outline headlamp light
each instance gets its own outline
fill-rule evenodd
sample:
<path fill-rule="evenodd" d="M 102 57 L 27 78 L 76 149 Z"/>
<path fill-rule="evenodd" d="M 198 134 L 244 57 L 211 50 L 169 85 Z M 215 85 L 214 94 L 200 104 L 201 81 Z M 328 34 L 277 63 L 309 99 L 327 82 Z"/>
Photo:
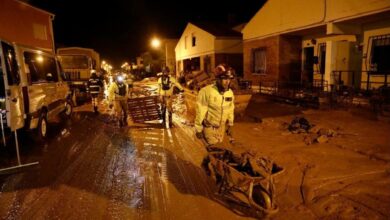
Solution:
<path fill-rule="evenodd" d="M 118 82 L 122 82 L 124 79 L 124 77 L 120 75 L 121 76 L 117 76 L 117 78 Z"/>

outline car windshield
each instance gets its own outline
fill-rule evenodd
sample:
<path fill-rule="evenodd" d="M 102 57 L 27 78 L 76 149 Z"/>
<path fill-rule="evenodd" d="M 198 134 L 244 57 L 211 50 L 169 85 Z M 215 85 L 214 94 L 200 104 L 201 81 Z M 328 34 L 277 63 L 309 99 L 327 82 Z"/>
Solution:
<path fill-rule="evenodd" d="M 89 67 L 88 57 L 87 56 L 79 55 L 63 55 L 59 57 L 59 61 L 60 61 L 63 68 L 64 69 L 88 69 Z"/>

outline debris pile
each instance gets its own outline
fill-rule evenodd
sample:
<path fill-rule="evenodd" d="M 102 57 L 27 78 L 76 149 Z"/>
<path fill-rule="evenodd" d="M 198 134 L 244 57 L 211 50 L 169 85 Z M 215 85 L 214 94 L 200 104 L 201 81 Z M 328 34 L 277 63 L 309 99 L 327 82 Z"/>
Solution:
<path fill-rule="evenodd" d="M 293 133 L 295 134 L 304 133 L 308 133 L 311 128 L 315 126 L 313 125 L 311 125 L 307 119 L 303 117 L 295 117 L 288 126 L 288 130 Z"/>
<path fill-rule="evenodd" d="M 213 74 L 209 74 L 203 71 L 194 71 L 185 75 L 185 79 L 186 85 L 189 89 L 194 90 L 200 90 L 200 88 L 212 83 L 214 80 L 214 76 Z"/>
<path fill-rule="evenodd" d="M 223 148 L 217 147 L 209 147 L 206 149 L 210 152 L 212 152 L 213 158 L 221 161 L 232 167 L 239 172 L 247 175 L 253 177 L 261 177 L 268 178 L 272 174 L 280 173 L 283 169 L 272 161 L 269 157 L 262 157 L 256 156 L 256 153 L 251 151 L 247 151 L 240 154 L 234 153 L 231 151 Z M 221 167 L 217 166 L 216 172 L 222 175 L 225 171 Z M 206 161 L 212 163 L 216 161 L 210 161 L 210 156 Z"/>
<path fill-rule="evenodd" d="M 208 73 L 204 71 L 193 71 L 189 73 L 188 73 L 184 76 L 185 86 L 191 90 L 195 90 L 199 91 L 202 88 L 210 84 L 214 84 L 215 78 L 214 73 Z M 243 94 L 251 92 L 248 88 L 251 83 L 250 81 L 243 81 L 243 83 L 249 84 L 246 86 L 240 86 L 240 84 L 237 77 L 236 79 L 231 80 L 230 88 L 235 91 L 235 95 L 238 91 L 238 93 L 243 93 Z"/>
<path fill-rule="evenodd" d="M 324 143 L 328 142 L 331 137 L 333 137 L 337 136 L 337 132 L 335 130 L 329 129 L 322 128 L 318 129 L 311 129 L 304 139 L 304 142 L 308 145 L 315 143 Z"/>
<path fill-rule="evenodd" d="M 313 144 L 316 143 L 325 143 L 329 141 L 329 138 L 337 136 L 337 131 L 331 129 L 323 128 L 319 128 L 309 122 L 306 118 L 302 117 L 295 117 L 291 122 L 290 124 L 287 124 L 287 128 L 291 133 L 296 134 L 301 134 L 301 133 L 305 134 L 304 141 L 307 145 Z"/>

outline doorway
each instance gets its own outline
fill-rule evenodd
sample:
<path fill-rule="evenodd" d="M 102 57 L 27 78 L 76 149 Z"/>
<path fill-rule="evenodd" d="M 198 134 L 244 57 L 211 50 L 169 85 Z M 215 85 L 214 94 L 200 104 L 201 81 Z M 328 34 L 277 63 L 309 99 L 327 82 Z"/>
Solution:
<path fill-rule="evenodd" d="M 304 82 L 307 82 L 312 83 L 313 81 L 314 67 L 313 69 L 314 61 L 314 47 L 307 47 L 303 49 L 304 57 L 304 63 L 303 68 L 302 79 L 300 79 Z"/>

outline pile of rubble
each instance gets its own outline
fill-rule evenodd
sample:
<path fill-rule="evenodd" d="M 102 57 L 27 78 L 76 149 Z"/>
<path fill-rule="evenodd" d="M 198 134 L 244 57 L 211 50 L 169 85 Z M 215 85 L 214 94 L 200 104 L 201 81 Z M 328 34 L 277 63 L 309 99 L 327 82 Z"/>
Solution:
<path fill-rule="evenodd" d="M 306 118 L 302 117 L 295 117 L 291 122 L 290 124 L 287 124 L 287 128 L 291 133 L 296 134 L 301 134 L 301 133 L 305 134 L 304 141 L 307 145 L 313 144 L 316 143 L 324 143 L 328 142 L 331 137 L 334 137 L 338 135 L 337 131 L 331 129 L 315 127 L 315 125 L 311 124 Z"/>
<path fill-rule="evenodd" d="M 209 84 L 212 84 L 215 78 L 213 74 L 209 74 L 203 71 L 194 71 L 185 75 L 185 81 L 186 87 L 192 90 L 201 90 L 199 89 Z"/>
<path fill-rule="evenodd" d="M 204 71 L 192 71 L 192 72 L 185 74 L 184 78 L 185 86 L 191 90 L 195 90 L 199 91 L 202 88 L 210 84 L 214 84 L 215 78 L 214 73 L 208 73 Z M 237 79 L 233 79 L 231 83 L 231 88 L 234 90 L 239 90 L 240 88 Z"/>

